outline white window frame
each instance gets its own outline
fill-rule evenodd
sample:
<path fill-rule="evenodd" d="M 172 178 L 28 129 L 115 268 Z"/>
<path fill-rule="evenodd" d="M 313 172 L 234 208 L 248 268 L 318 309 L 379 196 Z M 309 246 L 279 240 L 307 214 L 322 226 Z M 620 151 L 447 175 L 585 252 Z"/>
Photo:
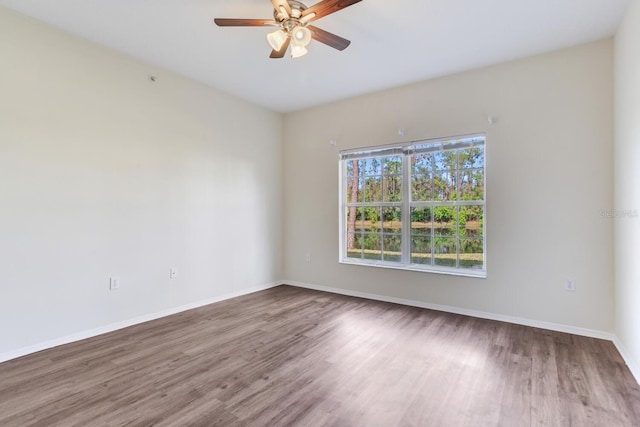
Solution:
<path fill-rule="evenodd" d="M 486 278 L 487 252 L 487 241 L 486 226 L 487 222 L 486 195 L 486 135 L 482 133 L 468 135 L 415 141 L 373 147 L 369 147 L 340 151 L 339 174 L 339 262 L 343 264 L 359 265 L 425 272 L 473 277 Z M 475 269 L 411 263 L 411 207 L 425 207 L 448 206 L 456 207 L 471 206 L 483 206 L 482 236 L 483 252 L 483 263 L 482 268 Z M 483 200 L 430 201 L 424 202 L 411 200 L 411 180 L 412 174 L 410 161 L 411 156 L 423 152 L 441 150 L 458 150 L 475 146 L 483 146 Z M 346 239 L 347 229 L 347 208 L 352 206 L 363 207 L 383 207 L 398 206 L 402 207 L 401 254 L 401 261 L 386 261 L 347 257 Z M 402 156 L 402 202 L 364 202 L 347 203 L 347 160 L 386 156 Z M 456 243 L 456 264 L 459 265 L 460 253 L 460 245 Z M 455 237 L 459 244 L 460 235 L 457 229 Z M 432 228 L 430 239 L 434 239 L 434 232 Z"/>

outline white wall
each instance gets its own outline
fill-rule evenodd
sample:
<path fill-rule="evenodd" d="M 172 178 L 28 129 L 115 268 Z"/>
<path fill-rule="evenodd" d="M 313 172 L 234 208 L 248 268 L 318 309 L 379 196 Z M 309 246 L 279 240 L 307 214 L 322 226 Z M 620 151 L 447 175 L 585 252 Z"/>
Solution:
<path fill-rule="evenodd" d="M 615 278 L 616 334 L 626 358 L 636 377 L 640 378 L 640 216 L 633 216 L 636 212 L 640 215 L 640 131 L 640 1 L 631 1 L 615 39 L 615 207 L 622 215 L 615 220 Z"/>
<path fill-rule="evenodd" d="M 73 334 L 172 308 L 272 283 L 281 277 L 281 200 L 282 116 L 249 104 L 228 95 L 113 52 L 0 8 L 0 355 Z M 108 277 L 119 275 L 122 289 L 108 291 Z M 178 268 L 178 278 L 169 281 L 169 267 Z M 157 74 L 157 83 L 148 82 L 148 74 Z"/>
<path fill-rule="evenodd" d="M 601 217 L 601 210 L 613 207 L 612 183 L 613 95 L 612 43 L 611 39 L 548 54 L 351 99 L 285 116 L 284 193 L 285 279 L 305 283 L 453 307 L 541 321 L 604 332 L 613 331 L 613 221 Z M 487 131 L 488 276 L 486 280 L 338 264 L 338 153 L 328 142 L 335 139 L 341 149 Z M 577 291 L 569 294 L 562 289 L 567 278 L 576 279 Z M 497 123 L 490 127 L 486 116 L 497 116 Z M 406 129 L 405 137 L 398 136 L 398 128 Z M 311 262 L 305 262 L 305 253 L 311 253 Z"/>

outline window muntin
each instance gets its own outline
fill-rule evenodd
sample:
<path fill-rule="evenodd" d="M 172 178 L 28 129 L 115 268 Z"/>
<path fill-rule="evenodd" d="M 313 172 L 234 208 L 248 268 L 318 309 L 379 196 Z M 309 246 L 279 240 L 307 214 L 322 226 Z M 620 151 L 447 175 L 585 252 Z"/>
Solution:
<path fill-rule="evenodd" d="M 340 258 L 341 262 L 478 276 L 486 276 L 485 257 L 485 138 L 483 134 L 459 138 L 436 140 L 341 152 L 341 239 Z"/>

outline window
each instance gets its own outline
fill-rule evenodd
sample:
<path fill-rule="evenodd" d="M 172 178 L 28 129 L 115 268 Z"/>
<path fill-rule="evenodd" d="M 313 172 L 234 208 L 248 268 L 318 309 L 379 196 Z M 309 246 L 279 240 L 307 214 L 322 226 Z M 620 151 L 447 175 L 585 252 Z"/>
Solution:
<path fill-rule="evenodd" d="M 340 226 L 340 262 L 347 263 L 486 277 L 485 246 L 485 135 L 474 135 L 449 139 L 431 140 L 346 151 L 341 151 Z"/>

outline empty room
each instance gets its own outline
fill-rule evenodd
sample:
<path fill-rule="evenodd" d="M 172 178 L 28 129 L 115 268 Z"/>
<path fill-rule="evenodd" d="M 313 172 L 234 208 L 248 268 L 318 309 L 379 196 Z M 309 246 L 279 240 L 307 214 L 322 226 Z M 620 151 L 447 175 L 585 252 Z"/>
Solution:
<path fill-rule="evenodd" d="M 164 0 L 0 0 L 0 426 L 472 426 L 640 426 L 640 48 L 640 0 L 406 0 L 398 3 L 379 0 Z"/>

